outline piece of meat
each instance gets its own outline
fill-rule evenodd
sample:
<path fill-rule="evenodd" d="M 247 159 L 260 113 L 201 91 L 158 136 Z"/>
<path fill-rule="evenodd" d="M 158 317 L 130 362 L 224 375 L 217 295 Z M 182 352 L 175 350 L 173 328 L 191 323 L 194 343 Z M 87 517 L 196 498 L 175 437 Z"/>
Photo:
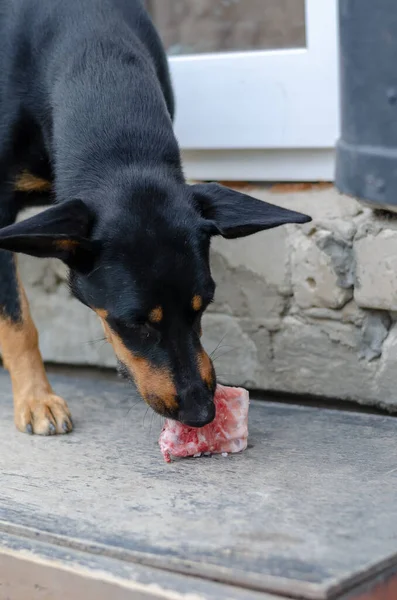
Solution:
<path fill-rule="evenodd" d="M 166 462 L 171 462 L 171 457 L 185 457 L 199 455 L 203 453 L 233 453 L 242 451 L 247 448 L 249 395 L 248 391 L 242 388 L 228 387 L 218 384 L 215 395 L 216 415 L 213 422 L 201 428 L 193 428 L 171 420 L 167 419 L 159 438 L 160 449 Z"/>

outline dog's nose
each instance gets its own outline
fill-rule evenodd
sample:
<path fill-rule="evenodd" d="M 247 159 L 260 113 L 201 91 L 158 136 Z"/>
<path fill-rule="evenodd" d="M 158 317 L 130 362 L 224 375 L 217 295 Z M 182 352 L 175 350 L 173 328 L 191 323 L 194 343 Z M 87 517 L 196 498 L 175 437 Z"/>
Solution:
<path fill-rule="evenodd" d="M 210 423 L 214 420 L 216 411 L 214 402 L 211 402 L 203 406 L 180 410 L 178 414 L 178 420 L 183 424 L 192 427 L 196 428 L 200 428 Z"/>
<path fill-rule="evenodd" d="M 213 400 L 214 394 L 209 388 L 201 383 L 193 383 L 179 390 L 178 399 L 178 411 L 177 420 L 183 424 L 192 427 L 200 428 L 212 422 L 215 417 L 215 405 Z"/>

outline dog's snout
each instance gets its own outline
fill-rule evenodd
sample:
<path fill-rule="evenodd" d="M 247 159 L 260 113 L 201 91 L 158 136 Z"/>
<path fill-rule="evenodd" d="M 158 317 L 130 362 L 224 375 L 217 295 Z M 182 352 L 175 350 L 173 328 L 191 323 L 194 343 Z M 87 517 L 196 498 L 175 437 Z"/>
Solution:
<path fill-rule="evenodd" d="M 179 396 L 179 403 L 178 420 L 187 426 L 199 428 L 208 424 L 214 420 L 216 410 L 212 395 L 207 388 L 192 387 L 184 393 Z"/>

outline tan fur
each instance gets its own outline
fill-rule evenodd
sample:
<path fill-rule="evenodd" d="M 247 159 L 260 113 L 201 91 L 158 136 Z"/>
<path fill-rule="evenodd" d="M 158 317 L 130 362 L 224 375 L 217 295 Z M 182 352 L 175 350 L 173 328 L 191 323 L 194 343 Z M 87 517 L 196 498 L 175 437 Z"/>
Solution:
<path fill-rule="evenodd" d="M 176 393 L 176 389 L 172 380 L 172 376 L 169 370 L 165 368 L 157 368 L 150 364 L 146 359 L 134 355 L 125 345 L 121 338 L 111 329 L 106 320 L 107 312 L 102 309 L 97 309 L 96 311 L 101 320 L 107 339 L 112 345 L 116 355 L 122 363 L 126 366 L 133 377 L 137 386 L 138 390 L 146 402 L 154 409 L 159 412 L 167 411 L 171 411 L 177 408 Z"/>
<path fill-rule="evenodd" d="M 200 295 L 195 295 L 192 300 L 192 307 L 194 311 L 199 311 L 202 307 L 202 299 Z"/>
<path fill-rule="evenodd" d="M 54 242 L 54 246 L 59 250 L 64 250 L 72 252 L 75 251 L 79 244 L 79 242 L 75 240 L 70 240 L 64 239 L 66 240 L 57 240 Z"/>
<path fill-rule="evenodd" d="M 22 313 L 21 323 L 16 324 L 5 318 L 0 318 L 0 342 L 4 365 L 9 371 L 11 377 L 14 401 L 14 412 L 15 424 L 19 430 L 26 432 L 29 425 L 31 425 L 32 433 L 47 435 L 53 433 L 66 433 L 64 423 L 69 432 L 72 428 L 70 413 L 66 403 L 63 399 L 55 395 L 48 381 L 38 345 L 38 334 L 31 317 L 25 292 L 19 280 L 19 291 Z"/>
<path fill-rule="evenodd" d="M 153 323 L 159 323 L 162 321 L 163 317 L 163 310 L 161 306 L 156 306 L 149 314 L 149 321 Z"/>
<path fill-rule="evenodd" d="M 213 369 L 211 361 L 207 353 L 202 349 L 199 353 L 197 357 L 197 361 L 201 378 L 210 388 L 213 383 Z"/>
<path fill-rule="evenodd" d="M 38 177 L 26 171 L 24 171 L 16 178 L 14 187 L 15 191 L 24 192 L 28 193 L 31 192 L 49 192 L 52 187 L 51 182 L 48 181 L 40 177 Z"/>

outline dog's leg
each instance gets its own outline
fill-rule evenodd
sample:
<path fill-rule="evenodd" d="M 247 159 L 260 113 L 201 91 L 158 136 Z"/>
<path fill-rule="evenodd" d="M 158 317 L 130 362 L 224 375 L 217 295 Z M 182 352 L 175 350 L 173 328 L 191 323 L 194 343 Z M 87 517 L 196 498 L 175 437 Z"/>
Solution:
<path fill-rule="evenodd" d="M 14 414 L 16 427 L 23 432 L 50 435 L 57 433 L 66 433 L 72 430 L 72 424 L 68 407 L 63 399 L 54 394 L 47 378 L 38 344 L 38 334 L 31 317 L 28 302 L 17 272 L 16 258 L 12 253 L 1 250 L 0 255 L 0 343 L 4 366 L 9 370 L 12 382 L 14 402 Z M 2 205 L 0 209 L 0 221 L 1 227 L 7 225 L 14 220 L 14 216 L 7 215 Z"/>

